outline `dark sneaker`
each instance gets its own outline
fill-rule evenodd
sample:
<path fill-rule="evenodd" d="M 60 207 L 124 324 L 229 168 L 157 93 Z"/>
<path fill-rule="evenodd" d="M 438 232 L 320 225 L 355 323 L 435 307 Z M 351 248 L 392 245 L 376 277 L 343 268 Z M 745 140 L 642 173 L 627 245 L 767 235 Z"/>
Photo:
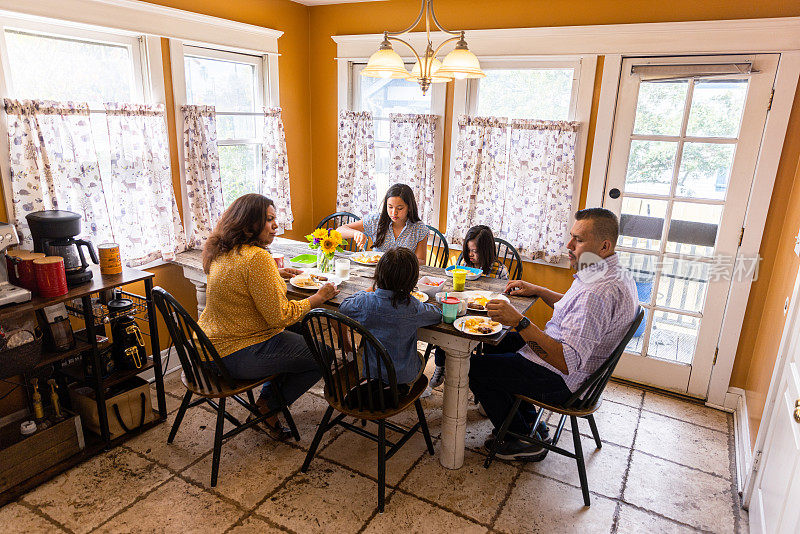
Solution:
<path fill-rule="evenodd" d="M 526 443 L 519 440 L 512 440 L 501 444 L 498 448 L 496 453 L 496 457 L 506 460 L 518 460 L 536 462 L 543 460 L 547 454 L 548 450 L 540 446 Z"/>
<path fill-rule="evenodd" d="M 537 433 L 538 438 L 543 441 L 549 441 L 550 437 L 549 428 L 546 424 L 540 423 Z M 496 437 L 498 429 L 492 427 L 491 434 L 492 437 Z"/>
<path fill-rule="evenodd" d="M 444 366 L 436 366 L 429 382 L 429 386 L 432 388 L 438 387 L 443 384 L 444 380 L 444 375 L 445 371 Z"/>

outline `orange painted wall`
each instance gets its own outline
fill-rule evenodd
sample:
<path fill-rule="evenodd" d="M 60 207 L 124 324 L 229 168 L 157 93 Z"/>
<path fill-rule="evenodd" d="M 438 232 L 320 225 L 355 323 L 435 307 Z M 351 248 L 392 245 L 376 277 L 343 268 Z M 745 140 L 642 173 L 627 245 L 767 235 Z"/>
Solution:
<path fill-rule="evenodd" d="M 747 389 L 749 406 L 756 427 L 759 422 L 783 324 L 781 311 L 797 268 L 796 257 L 791 255 L 792 236 L 796 235 L 800 210 L 800 186 L 792 187 L 800 178 L 797 171 L 800 155 L 800 98 L 797 94 L 768 216 L 761 252 L 763 259 L 759 280 L 753 286 L 730 385 Z M 581 0 L 569 3 L 522 0 L 510 0 L 487 2 L 479 0 L 436 0 L 437 17 L 449 28 L 472 29 L 659 22 L 800 16 L 800 3 L 776 0 L 759 2 L 744 2 L 676 0 L 668 3 L 650 2 L 620 2 L 616 0 Z M 336 45 L 330 36 L 381 32 L 388 29 L 397 30 L 415 18 L 420 4 L 418 0 L 391 0 L 386 2 L 321 6 L 310 9 L 310 42 L 312 102 L 311 107 L 313 160 L 312 167 L 315 221 L 334 210 L 336 190 L 336 130 L 337 94 Z M 523 278 L 558 289 L 565 289 L 571 282 L 571 274 L 565 270 L 534 264 L 526 264 Z M 453 118 L 449 112 L 453 92 L 449 89 L 445 131 L 444 170 L 449 168 L 450 127 Z M 532 317 L 541 326 L 550 312 L 543 305 L 534 309 Z M 596 91 L 589 128 L 589 151 L 593 138 L 598 96 Z M 598 73 L 595 88 L 599 87 L 602 65 L 598 65 Z M 586 194 L 584 181 L 580 205 L 584 206 Z M 443 211 L 439 220 L 442 230 L 447 216 Z M 447 177 L 445 175 L 442 196 L 446 198 Z M 589 152 L 585 161 L 592 160 Z"/>

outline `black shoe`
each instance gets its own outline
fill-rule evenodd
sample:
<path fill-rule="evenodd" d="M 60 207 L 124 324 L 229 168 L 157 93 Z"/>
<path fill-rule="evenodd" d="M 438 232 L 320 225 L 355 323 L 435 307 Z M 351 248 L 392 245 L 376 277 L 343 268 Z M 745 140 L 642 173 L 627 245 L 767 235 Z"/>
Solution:
<path fill-rule="evenodd" d="M 537 431 L 537 437 L 542 441 L 549 441 L 550 437 L 549 428 L 545 423 L 540 423 L 539 427 Z M 496 437 L 498 431 L 496 428 L 492 428 L 491 433 L 491 437 Z"/>
<path fill-rule="evenodd" d="M 542 446 L 530 444 L 517 440 L 501 443 L 496 452 L 496 457 L 506 460 L 520 460 L 524 461 L 537 462 L 542 460 L 546 457 L 548 450 Z"/>

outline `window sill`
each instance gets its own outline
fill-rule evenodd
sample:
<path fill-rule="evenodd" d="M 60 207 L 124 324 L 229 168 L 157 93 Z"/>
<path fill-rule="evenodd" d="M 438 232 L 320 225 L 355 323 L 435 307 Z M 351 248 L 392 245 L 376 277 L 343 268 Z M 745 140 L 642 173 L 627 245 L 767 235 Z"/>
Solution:
<path fill-rule="evenodd" d="M 568 259 L 563 259 L 557 263 L 553 263 L 547 262 L 543 260 L 537 259 L 531 259 L 523 257 L 522 259 L 523 263 L 537 264 L 542 265 L 559 268 L 570 269 L 570 264 Z M 450 250 L 463 251 L 463 247 L 460 245 L 448 243 Z M 431 243 L 431 239 L 429 236 L 429 246 Z"/>

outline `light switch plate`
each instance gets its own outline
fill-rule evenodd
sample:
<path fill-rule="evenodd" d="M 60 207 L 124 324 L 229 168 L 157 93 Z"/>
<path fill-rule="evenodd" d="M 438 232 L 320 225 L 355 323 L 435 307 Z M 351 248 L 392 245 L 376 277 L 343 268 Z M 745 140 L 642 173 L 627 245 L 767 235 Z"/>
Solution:
<path fill-rule="evenodd" d="M 799 231 L 797 236 L 796 237 L 796 241 L 794 249 L 794 253 L 799 256 L 800 256 L 800 231 Z"/>

